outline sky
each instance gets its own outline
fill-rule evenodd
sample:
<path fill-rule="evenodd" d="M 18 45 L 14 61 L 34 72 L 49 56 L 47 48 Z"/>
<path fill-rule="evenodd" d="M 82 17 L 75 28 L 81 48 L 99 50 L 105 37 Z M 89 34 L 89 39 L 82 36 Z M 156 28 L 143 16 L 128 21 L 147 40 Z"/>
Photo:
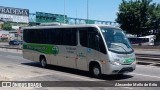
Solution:
<path fill-rule="evenodd" d="M 32 13 L 39 12 L 43 12 L 57 14 L 64 14 L 64 10 L 65 12 L 65 13 L 68 17 L 79 18 L 87 19 L 87 0 L 5 0 L 0 0 L 0 6 L 11 7 L 18 8 L 29 9 L 29 12 Z M 116 14 L 118 11 L 119 4 L 123 1 L 121 0 L 88 0 L 88 8 L 89 6 L 88 13 L 89 19 L 96 20 L 111 21 L 115 21 L 116 17 L 117 18 Z M 153 0 L 153 2 L 155 2 L 160 3 L 160 0 Z M 65 1 L 65 10 L 64 7 L 64 1 Z"/>

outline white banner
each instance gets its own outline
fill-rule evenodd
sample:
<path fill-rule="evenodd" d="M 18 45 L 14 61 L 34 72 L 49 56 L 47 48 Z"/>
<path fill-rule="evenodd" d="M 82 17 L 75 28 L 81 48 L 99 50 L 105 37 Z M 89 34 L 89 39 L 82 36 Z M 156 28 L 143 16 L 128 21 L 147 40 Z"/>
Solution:
<path fill-rule="evenodd" d="M 16 22 L 29 23 L 29 17 L 27 16 L 22 16 L 14 15 L 4 14 L 0 14 L 0 19 L 5 20 L 3 21 L 7 20 L 5 21 L 9 20 L 8 21 Z"/>

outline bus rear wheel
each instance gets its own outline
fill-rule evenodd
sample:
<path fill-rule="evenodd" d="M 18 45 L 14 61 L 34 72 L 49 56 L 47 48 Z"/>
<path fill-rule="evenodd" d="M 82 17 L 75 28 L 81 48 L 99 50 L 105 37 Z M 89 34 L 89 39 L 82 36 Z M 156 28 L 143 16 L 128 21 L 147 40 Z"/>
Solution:
<path fill-rule="evenodd" d="M 45 57 L 40 57 L 40 63 L 43 68 L 44 68 L 48 65 L 47 64 Z"/>

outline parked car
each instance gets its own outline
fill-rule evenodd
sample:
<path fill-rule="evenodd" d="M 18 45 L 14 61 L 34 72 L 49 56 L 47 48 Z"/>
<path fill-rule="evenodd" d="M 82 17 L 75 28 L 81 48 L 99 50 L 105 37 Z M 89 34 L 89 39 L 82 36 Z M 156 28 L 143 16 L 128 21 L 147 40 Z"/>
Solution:
<path fill-rule="evenodd" d="M 22 41 L 16 40 L 11 40 L 10 42 L 9 40 L 9 45 L 22 45 Z"/>
<path fill-rule="evenodd" d="M 22 45 L 23 43 L 23 41 L 19 41 L 19 45 Z"/>

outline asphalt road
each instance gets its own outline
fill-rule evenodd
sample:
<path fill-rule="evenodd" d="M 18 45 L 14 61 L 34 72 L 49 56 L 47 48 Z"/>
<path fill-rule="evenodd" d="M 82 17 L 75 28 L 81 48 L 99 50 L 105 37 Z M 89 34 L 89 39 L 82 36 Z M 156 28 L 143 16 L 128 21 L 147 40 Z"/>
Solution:
<path fill-rule="evenodd" d="M 36 62 L 33 62 L 29 60 L 23 59 L 21 53 L 18 53 L 14 51 L 5 51 L 1 50 L 0 53 L 0 67 L 1 65 L 0 72 L 0 82 L 1 80 L 1 79 L 5 81 L 47 81 L 160 81 L 160 67 L 144 65 L 137 65 L 137 67 L 135 71 L 131 73 L 126 74 L 122 76 L 113 75 L 111 76 L 104 75 L 101 79 L 98 79 L 90 77 L 89 73 L 83 71 L 72 69 L 61 67 L 50 65 L 45 69 L 40 67 L 40 64 Z M 87 90 L 131 90 L 160 90 L 160 87 L 57 87 L 51 88 L 48 87 L 44 88 L 28 88 L 26 89 L 33 90 L 31 89 L 35 90 L 39 89 L 44 90 Z M 1 88 L 0 89 L 1 90 L 11 90 L 9 89 L 16 90 L 22 90 L 27 88 Z M 97 84 L 100 82 L 96 82 Z"/>

